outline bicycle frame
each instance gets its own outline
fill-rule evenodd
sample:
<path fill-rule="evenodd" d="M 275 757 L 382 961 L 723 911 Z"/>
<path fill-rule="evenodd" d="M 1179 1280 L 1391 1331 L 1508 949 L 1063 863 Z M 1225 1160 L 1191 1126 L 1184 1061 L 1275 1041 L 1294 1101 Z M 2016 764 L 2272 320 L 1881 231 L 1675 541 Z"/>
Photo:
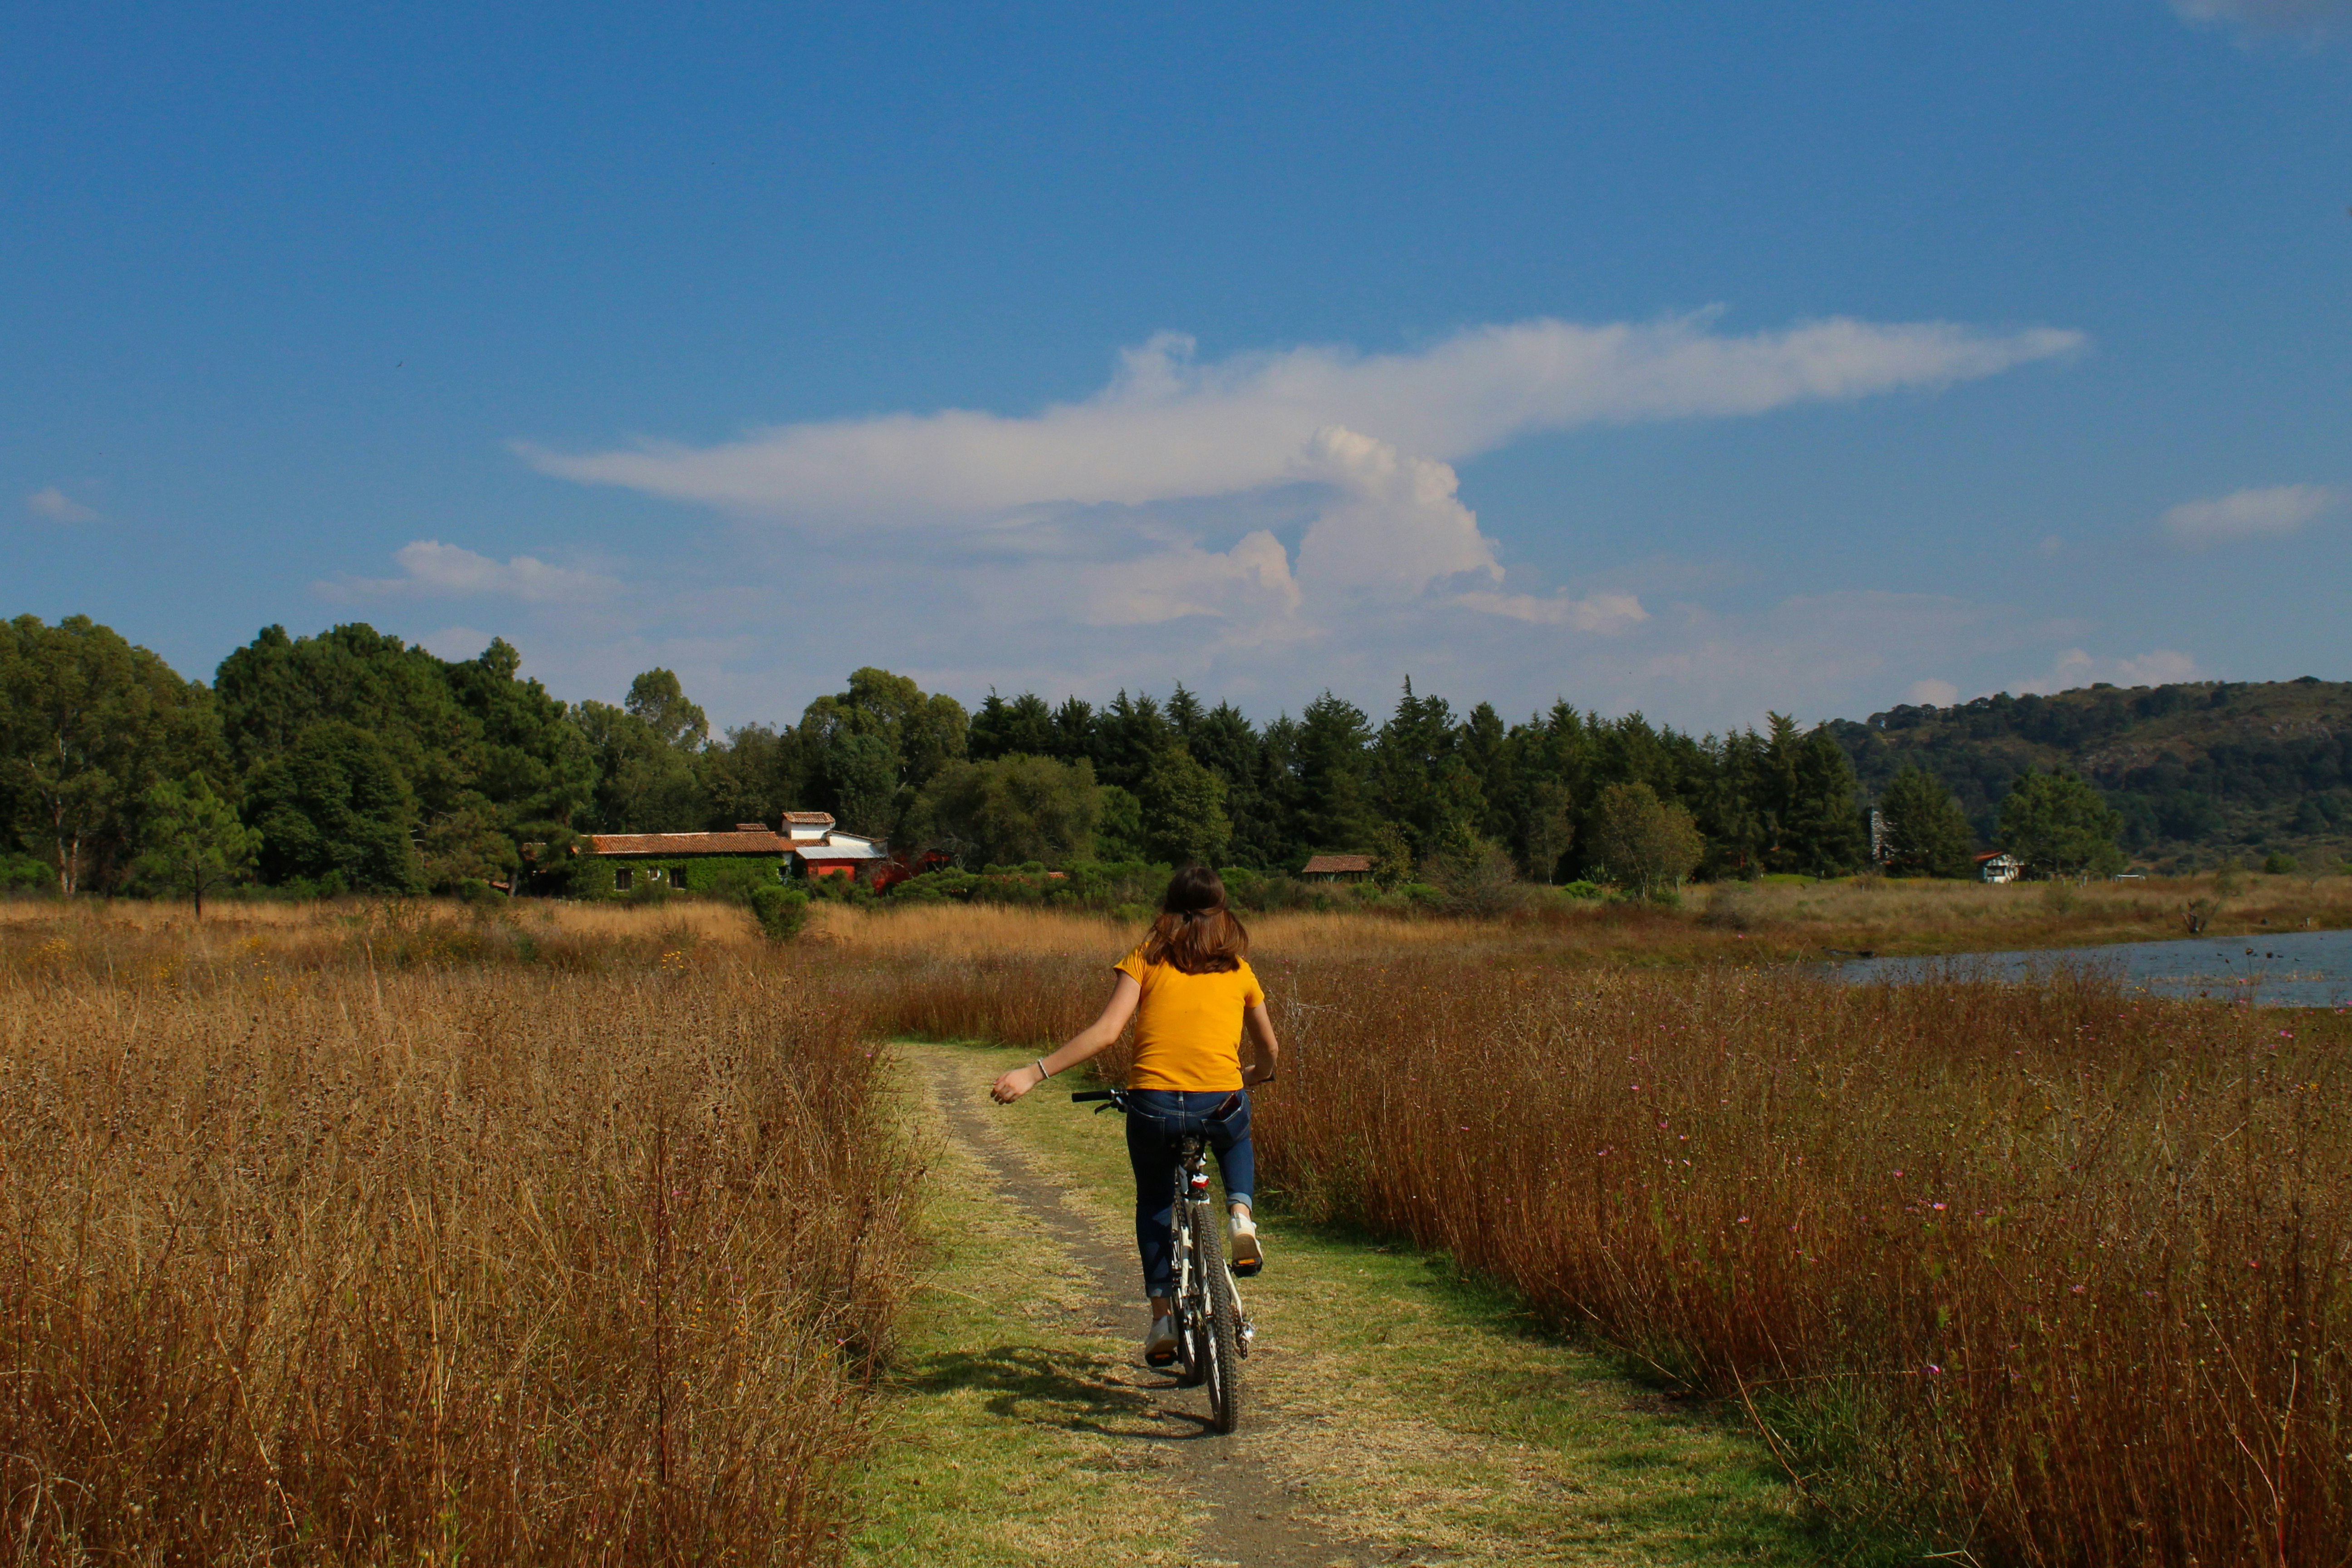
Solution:
<path fill-rule="evenodd" d="M 1171 1214 L 1173 1308 L 1177 1321 L 1181 1384 L 1208 1386 L 1213 1429 L 1224 1434 L 1234 1430 L 1240 1402 L 1240 1362 L 1248 1356 L 1255 1332 L 1226 1258 L 1223 1217 L 1215 1209 L 1206 1164 L 1211 1147 L 1205 1135 L 1191 1131 L 1179 1140 Z M 1073 1102 L 1103 1101 L 1096 1109 L 1130 1110 L 1122 1089 L 1074 1092 Z"/>

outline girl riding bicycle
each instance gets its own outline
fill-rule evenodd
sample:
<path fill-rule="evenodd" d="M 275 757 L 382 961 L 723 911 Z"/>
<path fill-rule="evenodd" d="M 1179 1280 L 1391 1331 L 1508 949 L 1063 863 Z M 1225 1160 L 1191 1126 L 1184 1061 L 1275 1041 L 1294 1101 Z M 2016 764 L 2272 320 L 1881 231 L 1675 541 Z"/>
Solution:
<path fill-rule="evenodd" d="M 1142 942 L 1114 967 L 1118 976 L 1106 1008 L 1093 1024 L 1046 1057 L 1001 1075 L 991 1090 L 997 1102 L 1009 1105 L 1055 1074 L 1092 1058 L 1116 1041 L 1132 1018 L 1136 1025 L 1135 1056 L 1128 1076 L 1127 1141 L 1136 1183 L 1136 1233 L 1152 1322 L 1144 1345 L 1147 1362 L 1166 1366 L 1176 1355 L 1171 1228 L 1176 1144 L 1187 1132 L 1206 1132 L 1228 1196 L 1234 1272 L 1244 1277 L 1258 1272 L 1264 1255 L 1251 1213 L 1254 1181 L 1248 1085 L 1273 1081 L 1279 1050 L 1261 988 L 1247 962 L 1248 933 L 1227 907 L 1224 887 L 1213 870 L 1193 865 L 1177 872 L 1167 889 L 1162 910 Z M 1253 1062 L 1244 1066 L 1239 1047 L 1244 1029 L 1255 1047 Z"/>

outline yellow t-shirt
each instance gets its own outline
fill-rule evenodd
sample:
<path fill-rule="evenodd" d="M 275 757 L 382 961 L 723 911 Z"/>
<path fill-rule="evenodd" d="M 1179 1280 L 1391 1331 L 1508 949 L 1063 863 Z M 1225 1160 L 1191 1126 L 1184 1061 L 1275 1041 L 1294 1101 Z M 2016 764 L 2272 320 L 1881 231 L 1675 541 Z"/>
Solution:
<path fill-rule="evenodd" d="M 1136 979 L 1142 990 L 1135 1022 L 1136 1049 L 1126 1088 L 1195 1091 L 1235 1090 L 1243 1086 L 1239 1050 L 1244 1008 L 1264 1002 L 1263 991 L 1245 960 L 1230 972 L 1188 974 L 1166 963 L 1146 963 L 1140 943 L 1114 968 Z"/>

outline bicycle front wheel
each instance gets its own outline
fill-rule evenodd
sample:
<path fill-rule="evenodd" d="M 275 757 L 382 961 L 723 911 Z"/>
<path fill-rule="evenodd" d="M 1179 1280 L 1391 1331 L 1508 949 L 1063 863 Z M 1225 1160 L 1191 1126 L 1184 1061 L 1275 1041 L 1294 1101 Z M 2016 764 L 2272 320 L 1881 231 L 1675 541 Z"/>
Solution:
<path fill-rule="evenodd" d="M 1209 1286 L 1209 1310 L 1202 1334 L 1212 1430 L 1229 1435 L 1237 1427 L 1242 1403 L 1241 1312 L 1234 1287 L 1222 1258 L 1211 1256 L 1202 1259 Z"/>

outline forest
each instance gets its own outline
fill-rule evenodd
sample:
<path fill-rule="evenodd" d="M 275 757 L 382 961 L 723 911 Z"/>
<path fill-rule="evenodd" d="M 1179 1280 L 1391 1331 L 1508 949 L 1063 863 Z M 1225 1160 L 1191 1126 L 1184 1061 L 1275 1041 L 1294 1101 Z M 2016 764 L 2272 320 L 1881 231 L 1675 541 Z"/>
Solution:
<path fill-rule="evenodd" d="M 1610 718 L 1567 702 L 1511 721 L 1483 700 L 1465 710 L 1405 681 L 1391 710 L 1377 716 L 1328 692 L 1265 723 L 1175 684 L 1164 698 L 1122 691 L 1106 704 L 992 692 L 973 709 L 882 668 L 859 668 L 791 722 L 714 730 L 670 670 L 640 673 L 620 703 L 562 701 L 520 671 L 520 653 L 504 640 L 456 662 L 358 623 L 297 638 L 272 626 L 223 659 L 209 683 L 186 679 L 113 630 L 78 616 L 50 626 L 28 615 L 8 624 L 0 652 L 0 884 L 110 894 L 246 881 L 306 895 L 513 886 L 527 845 L 548 864 L 584 833 L 719 829 L 812 809 L 906 849 L 939 848 L 955 866 L 1197 861 L 1279 876 L 1319 852 L 1367 854 L 1384 887 L 1421 875 L 1668 887 L 1687 879 L 1850 873 L 1871 861 L 1870 802 L 1886 811 L 1882 858 L 1895 872 L 1966 876 L 1977 840 L 2013 840 L 2029 811 L 1973 824 L 1935 765 L 1872 773 L 1869 799 L 1837 728 L 1770 715 L 1764 729 L 1695 736 L 1632 713 Z M 2061 771 L 2033 773 L 2057 816 L 2099 842 L 2050 855 L 2048 869 L 2099 868 L 2116 831 L 2095 795 Z"/>

